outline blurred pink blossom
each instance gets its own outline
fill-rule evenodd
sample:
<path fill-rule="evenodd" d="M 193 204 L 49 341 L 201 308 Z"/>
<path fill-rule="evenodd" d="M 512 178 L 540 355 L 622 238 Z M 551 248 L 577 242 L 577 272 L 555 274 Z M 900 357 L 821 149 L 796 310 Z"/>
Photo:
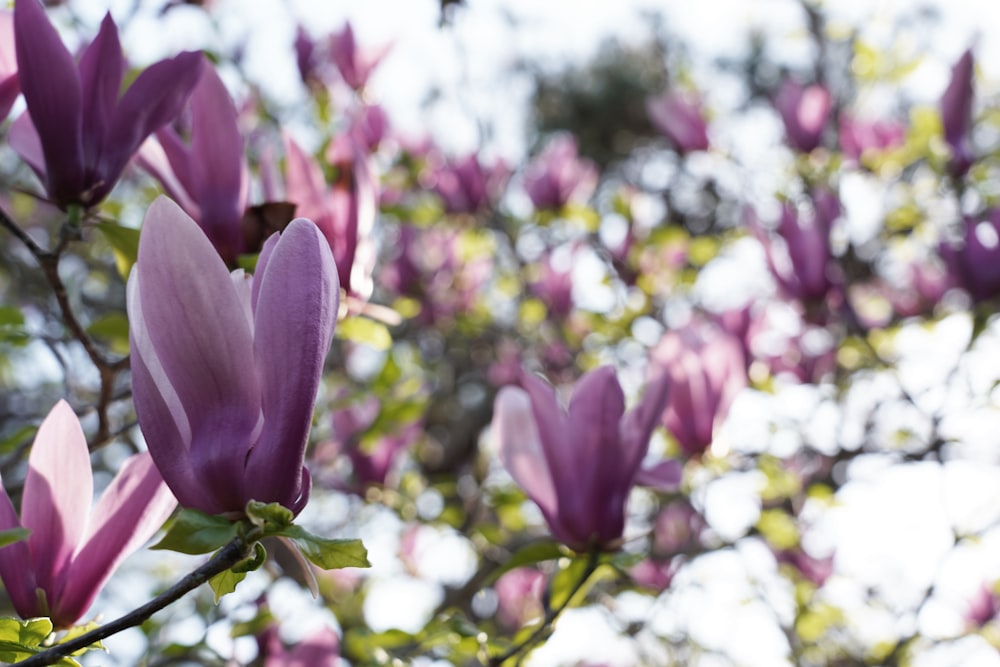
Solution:
<path fill-rule="evenodd" d="M 679 153 L 684 154 L 695 151 L 707 150 L 710 145 L 700 99 L 696 95 L 680 93 L 675 91 L 667 91 L 660 95 L 649 99 L 646 104 L 647 113 L 654 127 L 667 137 Z"/>
<path fill-rule="evenodd" d="M 807 153 L 819 146 L 830 114 L 832 99 L 827 89 L 820 85 L 804 86 L 793 79 L 786 79 L 780 88 L 774 100 L 774 104 L 784 124 L 788 144 L 795 150 Z"/>
<path fill-rule="evenodd" d="M 584 203 L 588 200 L 596 188 L 599 176 L 597 166 L 589 160 L 579 157 L 577 143 L 574 137 L 568 134 L 559 134 L 550 140 L 543 150 L 524 170 L 523 177 L 524 188 L 536 208 L 540 210 L 558 210 L 570 202 Z"/>

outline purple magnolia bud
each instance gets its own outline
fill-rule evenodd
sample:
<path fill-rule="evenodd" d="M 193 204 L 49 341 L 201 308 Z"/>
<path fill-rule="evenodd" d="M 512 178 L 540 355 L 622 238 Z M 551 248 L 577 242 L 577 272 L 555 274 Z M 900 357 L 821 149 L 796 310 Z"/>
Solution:
<path fill-rule="evenodd" d="M 974 94 L 973 84 L 974 72 L 974 58 L 970 48 L 960 58 L 953 67 L 950 81 L 940 100 L 940 109 L 945 140 L 952 150 L 952 168 L 960 175 L 967 171 L 973 160 L 973 151 L 970 135 L 973 118 L 972 110 Z"/>
<path fill-rule="evenodd" d="M 994 620 L 1000 612 L 1000 601 L 992 588 L 984 584 L 978 590 L 975 596 L 969 601 L 965 616 L 966 623 L 973 628 L 981 628 Z"/>
<path fill-rule="evenodd" d="M 279 635 L 278 628 L 272 625 L 266 628 L 257 638 L 260 654 L 263 658 L 263 667 L 340 667 L 343 663 L 340 656 L 340 637 L 332 628 L 324 626 L 298 641 L 291 649 L 286 648 Z"/>
<path fill-rule="evenodd" d="M 499 446 L 501 460 L 514 479 L 540 508 L 555 538 L 578 552 L 596 548 L 610 551 L 619 545 L 624 531 L 626 502 L 667 398 L 669 379 L 663 374 L 649 385 L 639 406 L 626 414 L 623 393 L 613 368 L 605 366 L 585 374 L 578 382 L 567 410 L 560 406 L 553 388 L 535 376 L 522 372 L 521 387 L 506 386 L 498 394 L 494 406 L 493 432 Z"/>
<path fill-rule="evenodd" d="M 23 527 L 31 531 L 29 539 L 0 548 L 0 575 L 13 605 L 22 618 L 50 616 L 56 628 L 70 627 L 84 614 L 119 564 L 153 535 L 178 505 L 147 452 L 128 458 L 92 510 L 93 482 L 87 442 L 76 415 L 67 403 L 60 400 L 41 424 L 29 455 L 28 470 L 23 489 L 20 519 L 5 489 L 0 488 L 0 532 Z"/>
<path fill-rule="evenodd" d="M 787 297 L 805 302 L 824 300 L 831 291 L 839 290 L 841 283 L 838 268 L 833 261 L 830 243 L 830 232 L 835 221 L 840 215 L 840 205 L 838 199 L 827 190 L 818 190 L 812 196 L 811 207 L 804 207 L 801 211 L 789 201 L 783 204 L 777 234 L 769 235 L 763 232 L 757 224 L 752 223 L 764 247 L 769 268 L 782 293 Z"/>
<path fill-rule="evenodd" d="M 629 574 L 635 583 L 644 588 L 658 592 L 662 592 L 668 589 L 674 577 L 683 563 L 683 558 L 660 559 L 646 558 L 628 570 Z"/>
<path fill-rule="evenodd" d="M 800 547 L 778 551 L 775 556 L 778 563 L 790 566 L 803 578 L 809 581 L 818 587 L 822 587 L 827 580 L 834 572 L 834 556 L 819 558 L 812 556 Z"/>
<path fill-rule="evenodd" d="M 373 48 L 362 48 L 357 45 L 351 24 L 348 21 L 340 32 L 332 34 L 329 39 L 330 56 L 346 84 L 357 91 L 364 88 L 375 68 L 388 53 L 391 48 L 391 43 Z"/>
<path fill-rule="evenodd" d="M 126 65 L 120 46 L 117 27 L 108 13 L 95 40 L 84 50 L 79 63 L 75 62 L 37 0 L 16 0 L 14 12 L 14 29 L 19 77 L 28 112 L 15 121 L 10 132 L 10 144 L 42 180 L 49 198 L 63 209 L 71 205 L 91 207 L 102 201 L 115 185 L 128 161 L 149 135 L 173 120 L 180 113 L 201 73 L 201 54 L 189 51 L 150 66 L 139 75 L 119 98 Z"/>
<path fill-rule="evenodd" d="M 498 198 L 509 175 L 509 170 L 502 161 L 498 161 L 491 167 L 482 166 L 477 155 L 473 153 L 460 160 L 449 159 L 434 168 L 431 174 L 431 186 L 444 202 L 446 212 L 454 214 L 465 213 L 474 214 L 487 207 Z"/>
<path fill-rule="evenodd" d="M 382 403 L 374 396 L 334 409 L 332 419 L 332 440 L 319 448 L 314 458 L 318 461 L 332 461 L 344 455 L 351 462 L 354 485 L 338 485 L 362 496 L 366 487 L 373 485 L 383 486 L 402 453 L 418 438 L 421 432 L 420 423 L 412 422 L 400 425 L 392 431 L 380 434 L 374 443 L 363 443 L 362 439 L 378 418 Z"/>
<path fill-rule="evenodd" d="M 671 380 L 671 391 L 662 416 L 663 423 L 687 456 L 699 456 L 711 445 L 716 428 L 726 417 L 736 395 L 747 383 L 743 348 L 740 341 L 720 329 L 699 324 L 692 324 L 682 329 L 667 332 L 652 353 L 653 363 L 665 370 Z"/>
<path fill-rule="evenodd" d="M 981 218 L 965 217 L 963 222 L 964 238 L 956 242 L 940 244 L 939 251 L 954 284 L 966 290 L 975 302 L 982 302 L 992 298 L 1000 292 L 1000 209 L 994 209 Z"/>
<path fill-rule="evenodd" d="M 599 176 L 597 166 L 589 160 L 579 157 L 576 139 L 570 134 L 560 134 L 553 138 L 536 158 L 525 170 L 523 176 L 524 188 L 537 210 L 558 210 L 570 202 L 584 202 L 590 198 L 596 188 Z"/>
<path fill-rule="evenodd" d="M 494 585 L 497 598 L 497 620 L 508 629 L 517 630 L 532 620 L 540 617 L 543 613 L 542 598 L 546 582 L 545 574 L 535 569 L 526 567 L 511 569 L 499 577 Z"/>
<path fill-rule="evenodd" d="M 20 92 L 20 87 L 17 72 L 17 63 L 14 38 L 14 25 L 12 12 L 5 10 L 0 10 L 0 122 L 5 120 L 13 104 Z"/>
<path fill-rule="evenodd" d="M 302 82 L 308 86 L 312 86 L 320 80 L 317 69 L 316 43 L 311 38 L 308 33 L 302 26 L 298 26 L 296 32 L 294 43 L 294 49 L 296 57 L 296 63 Z"/>
<path fill-rule="evenodd" d="M 186 144 L 172 127 L 163 128 L 143 144 L 136 161 L 160 182 L 169 195 L 198 223 L 227 264 L 233 266 L 244 249 L 243 217 L 248 203 L 248 171 L 244 142 L 237 123 L 237 110 L 225 86 L 213 67 L 206 59 L 198 82 L 190 98 L 191 127 L 189 140 Z"/>
<path fill-rule="evenodd" d="M 846 114 L 842 114 L 840 120 L 840 129 L 839 133 L 841 150 L 846 157 L 852 161 L 859 162 L 866 153 L 877 153 L 886 151 L 903 145 L 905 138 L 905 129 L 902 124 L 892 121 L 866 121 L 856 119 Z"/>
<path fill-rule="evenodd" d="M 695 151 L 707 150 L 710 145 L 707 133 L 707 125 L 703 117 L 701 103 L 697 96 L 684 94 L 672 91 L 666 92 L 647 101 L 646 105 L 647 113 L 654 127 L 667 137 L 679 153 L 684 154 Z"/>
<path fill-rule="evenodd" d="M 572 291 L 573 287 L 573 278 L 572 273 L 575 248 L 571 247 L 564 247 L 552 252 L 546 252 L 539 262 L 540 272 L 538 279 L 529 284 L 530 291 L 545 304 L 549 315 L 557 319 L 564 319 L 571 311 L 573 307 Z"/>
<path fill-rule="evenodd" d="M 375 248 L 372 233 L 377 213 L 378 187 L 374 162 L 369 154 L 354 142 L 350 142 L 351 152 L 347 163 L 340 163 L 339 179 L 332 185 L 328 185 L 321 166 L 286 133 L 285 138 L 286 160 L 285 176 L 286 198 L 296 205 L 296 214 L 314 221 L 332 249 L 339 273 L 340 285 L 351 295 L 365 300 L 370 296 L 373 288 L 372 276 L 375 260 Z"/>
<path fill-rule="evenodd" d="M 238 270 L 231 275 L 201 229 L 173 201 L 161 196 L 149 207 L 140 237 L 137 262 L 128 283 L 128 292 L 133 394 L 138 420 L 155 462 L 182 506 L 213 514 L 242 515 L 249 500 L 279 503 L 297 514 L 309 499 L 310 477 L 303 461 L 324 361 L 331 343 L 339 301 L 336 267 L 330 249 L 315 223 L 297 218 L 280 234 L 271 235 L 263 246 L 252 280 Z"/>
<path fill-rule="evenodd" d="M 774 105 L 782 119 L 784 125 L 789 146 L 798 151 L 807 153 L 819 146 L 830 112 L 832 100 L 828 91 L 820 85 L 803 86 L 793 79 L 786 79 L 774 100 Z"/>

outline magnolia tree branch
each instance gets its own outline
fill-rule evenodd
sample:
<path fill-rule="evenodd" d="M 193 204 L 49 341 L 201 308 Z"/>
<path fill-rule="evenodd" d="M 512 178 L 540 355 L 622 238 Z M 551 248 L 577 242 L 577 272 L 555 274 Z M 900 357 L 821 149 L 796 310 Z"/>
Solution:
<path fill-rule="evenodd" d="M 590 553 L 586 567 L 580 578 L 575 584 L 562 603 L 558 606 L 547 609 L 541 623 L 525 641 L 512 647 L 503 653 L 490 658 L 487 667 L 499 667 L 512 658 L 532 648 L 541 640 L 561 614 L 569 605 L 597 569 L 599 562 L 599 552 L 595 550 Z"/>
<path fill-rule="evenodd" d="M 99 399 L 96 408 L 98 419 L 98 431 L 94 440 L 100 442 L 107 441 L 110 430 L 107 413 L 109 405 L 113 399 L 114 383 L 119 372 L 128 367 L 129 357 L 113 359 L 98 347 L 74 313 L 66 288 L 59 274 L 59 263 L 63 252 L 72 236 L 68 229 L 72 222 L 64 223 L 59 242 L 54 250 L 45 250 L 23 229 L 10 218 L 4 210 L 0 209 L 0 224 L 16 236 L 28 249 L 39 264 L 46 279 L 52 288 L 61 313 L 63 322 L 70 333 L 83 347 L 88 357 L 98 370 L 100 379 Z"/>
<path fill-rule="evenodd" d="M 247 557 L 253 541 L 246 538 L 237 537 L 223 547 L 207 562 L 183 578 L 167 590 L 149 602 L 111 622 L 66 642 L 58 644 L 14 665 L 21 667 L 40 667 L 53 664 L 66 657 L 95 643 L 129 628 L 139 625 L 148 619 L 155 613 L 171 604 L 217 575 L 223 572 Z"/>

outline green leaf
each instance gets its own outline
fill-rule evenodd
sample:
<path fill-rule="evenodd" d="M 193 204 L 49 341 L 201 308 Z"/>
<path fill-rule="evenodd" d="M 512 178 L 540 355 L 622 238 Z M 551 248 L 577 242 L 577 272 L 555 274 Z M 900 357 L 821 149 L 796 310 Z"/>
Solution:
<path fill-rule="evenodd" d="M 0 340 L 18 345 L 22 345 L 28 341 L 29 336 L 24 327 L 25 322 L 23 314 L 18 308 L 11 306 L 0 306 Z"/>
<path fill-rule="evenodd" d="M 278 503 L 265 503 L 252 500 L 247 503 L 245 511 L 249 519 L 257 526 L 265 530 L 265 534 L 273 534 L 288 526 L 292 525 L 294 518 L 293 512 Z"/>
<path fill-rule="evenodd" d="M 276 534 L 291 539 L 311 562 L 321 568 L 326 570 L 350 567 L 359 567 L 366 568 L 371 566 L 367 558 L 367 552 L 361 540 L 337 539 L 327 539 L 312 534 L 299 526 L 291 525 Z"/>
<path fill-rule="evenodd" d="M 254 553 L 249 557 L 235 564 L 231 569 L 232 572 L 237 574 L 242 573 L 247 573 L 259 569 L 266 561 L 267 556 L 266 549 L 259 541 L 254 544 Z"/>
<path fill-rule="evenodd" d="M 170 525 L 165 536 L 152 549 L 172 550 L 182 553 L 194 555 L 208 553 L 221 547 L 237 536 L 238 525 L 220 516 L 209 515 L 194 509 L 182 509 Z"/>
<path fill-rule="evenodd" d="M 115 253 L 116 265 L 122 278 L 127 279 L 132 267 L 137 258 L 140 230 L 122 226 L 111 222 L 103 222 L 96 225 Z"/>
<path fill-rule="evenodd" d="M 44 649 L 40 644 L 52 633 L 52 622 L 47 618 L 37 618 L 22 620 L 9 617 L 0 617 L 0 662 L 13 663 L 27 659 Z M 63 658 L 55 664 L 67 667 L 79 667 L 79 663 L 70 658 Z"/>
<path fill-rule="evenodd" d="M 59 643 L 64 643 L 98 628 L 100 624 L 94 620 L 85 624 L 69 628 L 61 637 Z M 103 643 L 98 641 L 90 645 L 73 653 L 73 655 L 81 655 L 86 652 L 94 649 L 105 650 Z"/>
<path fill-rule="evenodd" d="M 123 313 L 115 312 L 100 318 L 91 323 L 87 328 L 88 333 L 109 344 L 114 351 L 121 354 L 127 354 L 129 350 L 129 325 L 127 317 Z"/>
<path fill-rule="evenodd" d="M 356 316 L 346 318 L 338 323 L 336 329 L 336 334 L 338 338 L 367 345 L 377 350 L 385 350 L 392 346 L 392 337 L 387 327 L 383 324 L 367 318 Z"/>
<path fill-rule="evenodd" d="M 231 569 L 229 569 L 211 578 L 208 582 L 214 592 L 216 605 L 225 595 L 234 592 L 237 585 L 247 576 L 246 572 L 235 572 Z"/>
<path fill-rule="evenodd" d="M 0 640 L 11 641 L 29 647 L 38 647 L 52 632 L 53 627 L 50 619 L 41 617 L 23 620 L 3 616 L 0 620 Z"/>
<path fill-rule="evenodd" d="M 505 573 L 516 568 L 562 557 L 566 555 L 564 548 L 558 543 L 552 540 L 544 540 L 528 544 L 515 551 L 504 563 L 501 567 L 491 573 L 486 583 L 492 583 Z"/>
<path fill-rule="evenodd" d="M 26 539 L 30 534 L 30 530 L 22 527 L 18 527 L 2 531 L 0 531 L 0 548 Z"/>

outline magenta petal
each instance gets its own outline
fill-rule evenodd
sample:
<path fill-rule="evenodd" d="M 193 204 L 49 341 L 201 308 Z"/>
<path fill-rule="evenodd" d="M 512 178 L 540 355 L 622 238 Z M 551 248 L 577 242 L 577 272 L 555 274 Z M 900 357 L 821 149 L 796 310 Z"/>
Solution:
<path fill-rule="evenodd" d="M 200 218 L 200 209 L 191 197 L 185 183 L 184 174 L 189 171 L 189 158 L 183 145 L 176 157 L 167 151 L 167 147 L 173 142 L 180 145 L 180 140 L 170 128 L 163 128 L 144 142 L 135 156 L 135 163 L 159 181 L 166 193 L 190 216 L 196 219 Z"/>
<path fill-rule="evenodd" d="M 7 593 L 18 614 L 25 618 L 41 615 L 35 591 L 36 587 L 34 564 L 26 541 L 21 541 L 0 548 L 0 575 Z M 0 532 L 21 527 L 20 521 L 5 489 L 0 486 Z"/>
<path fill-rule="evenodd" d="M 41 180 L 45 182 L 45 158 L 40 138 L 31 119 L 30 114 L 26 112 L 17 118 L 11 125 L 8 138 L 11 147 L 32 169 Z"/>
<path fill-rule="evenodd" d="M 254 354 L 261 381 L 261 399 L 264 416 L 264 429 L 247 462 L 246 477 L 253 484 L 246 491 L 248 498 L 266 502 L 278 502 L 288 507 L 297 502 L 301 491 L 302 464 L 323 364 L 331 343 L 337 313 L 339 297 L 336 269 L 330 249 L 316 226 L 308 220 L 296 219 L 281 234 L 264 267 L 253 279 L 261 282 L 256 293 Z"/>
<path fill-rule="evenodd" d="M 199 52 L 184 52 L 175 57 L 155 63 L 143 71 L 123 95 L 116 109 L 99 168 L 109 191 L 129 160 L 147 137 L 177 117 L 183 108 L 201 73 L 202 57 Z"/>
<path fill-rule="evenodd" d="M 565 413 L 557 400 L 553 387 L 539 377 L 522 371 L 520 382 L 521 386 L 529 395 L 533 413 L 546 458 L 552 468 L 573 467 L 574 456 L 562 444 L 567 438 Z"/>
<path fill-rule="evenodd" d="M 214 497 L 225 500 L 229 510 L 242 511 L 240 489 L 245 455 L 260 416 L 260 388 L 253 365 L 253 339 L 242 302 L 222 261 L 197 224 L 169 199 L 161 196 L 149 207 L 141 235 L 136 269 L 138 298 L 149 344 L 190 425 L 190 464 Z M 158 461 L 156 433 L 144 431 L 149 446 Z"/>
<path fill-rule="evenodd" d="M 6 10 L 0 10 L 0 123 L 6 118 L 13 104 L 20 92 L 19 82 L 17 76 L 17 65 L 14 36 L 13 13 Z"/>
<path fill-rule="evenodd" d="M 22 500 L 22 525 L 32 531 L 28 541 L 39 587 L 51 592 L 76 549 L 85 530 L 93 497 L 93 480 L 87 443 L 78 419 L 71 407 L 61 399 L 52 409 L 39 428 L 30 453 Z"/>
<path fill-rule="evenodd" d="M 554 516 L 558 509 L 556 493 L 532 409 L 532 401 L 528 394 L 520 388 L 509 386 L 501 389 L 495 400 L 492 428 L 494 438 L 498 444 L 500 458 L 507 470 L 518 484 L 542 510 L 546 517 Z"/>
<path fill-rule="evenodd" d="M 49 21 L 37 0 L 16 0 L 14 12 L 14 26 L 19 78 L 28 109 L 39 135 L 45 158 L 47 183 L 46 188 L 51 198 L 60 203 L 70 203 L 78 200 L 84 181 L 84 169 L 82 139 L 82 101 L 81 84 L 74 59 Z"/>
<path fill-rule="evenodd" d="M 649 447 L 651 435 L 661 420 L 668 398 L 671 384 L 669 372 L 660 372 L 646 387 L 640 403 L 625 415 L 620 424 L 620 436 L 628 467 L 634 470 L 638 469 Z"/>
<path fill-rule="evenodd" d="M 98 164 L 108 130 L 117 102 L 125 67 L 125 62 L 119 40 L 117 28 L 109 13 L 103 20 L 97 37 L 84 51 L 79 65 L 82 99 L 82 135 L 84 164 L 92 166 Z"/>
<path fill-rule="evenodd" d="M 86 537 L 67 574 L 63 591 L 53 617 L 57 626 L 70 625 L 82 616 L 107 580 L 122 561 L 141 546 L 161 527 L 178 503 L 163 481 L 149 454 L 143 453 L 129 458 L 123 465 L 94 508 Z"/>
<path fill-rule="evenodd" d="M 205 61 L 202 66 L 202 74 L 191 96 L 190 107 L 192 112 L 191 181 L 196 189 L 192 192 L 201 209 L 200 223 L 216 247 L 234 256 L 241 251 L 243 242 L 242 219 L 246 204 L 247 187 L 244 142 L 237 123 L 237 110 L 225 86 L 213 67 Z"/>

